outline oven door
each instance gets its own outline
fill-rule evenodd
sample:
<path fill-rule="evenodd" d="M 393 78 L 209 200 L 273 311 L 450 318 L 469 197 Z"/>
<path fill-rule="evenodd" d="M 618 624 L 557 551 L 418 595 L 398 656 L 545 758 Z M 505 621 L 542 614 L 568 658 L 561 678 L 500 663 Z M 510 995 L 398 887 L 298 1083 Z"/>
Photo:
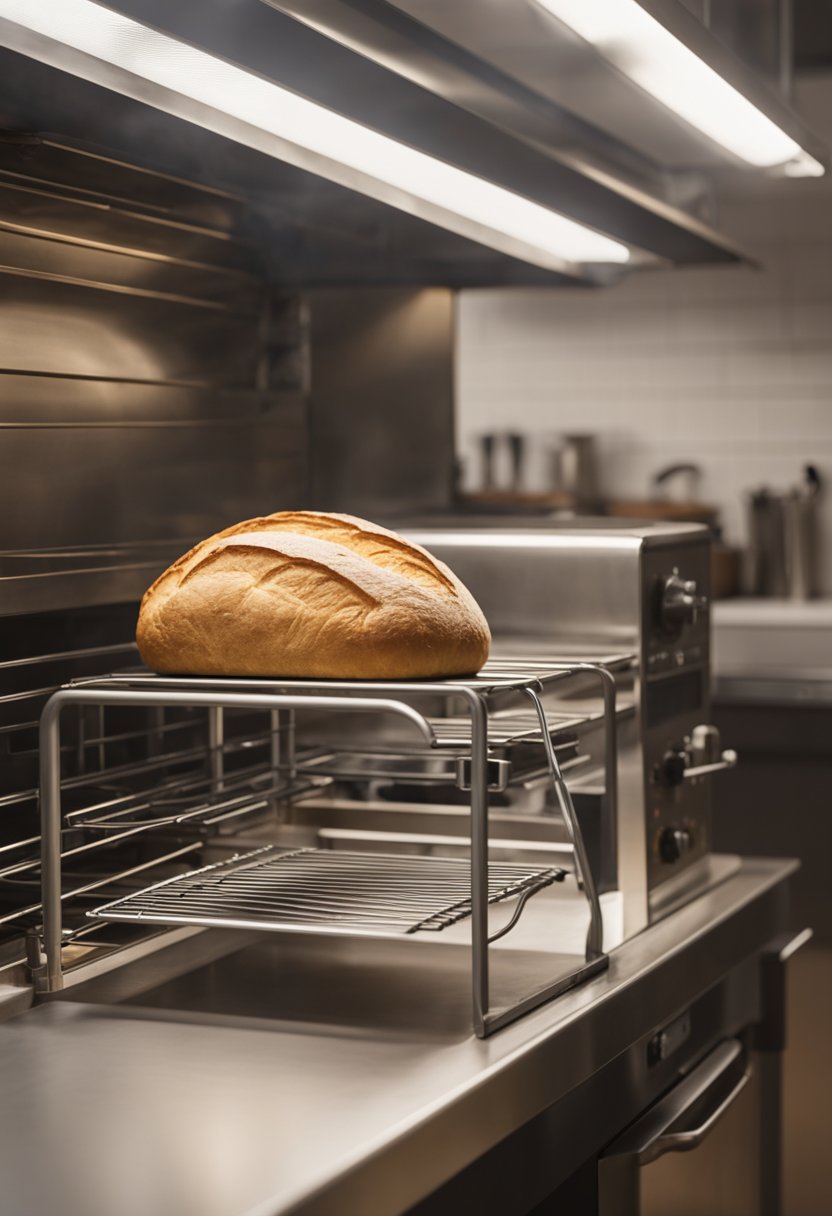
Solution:
<path fill-rule="evenodd" d="M 756 1137 L 757 1110 L 751 1065 L 745 1045 L 737 1038 L 722 1041 L 710 1054 L 609 1146 L 598 1162 L 598 1216 L 703 1216 L 752 1216 L 759 1211 L 759 1164 Z"/>

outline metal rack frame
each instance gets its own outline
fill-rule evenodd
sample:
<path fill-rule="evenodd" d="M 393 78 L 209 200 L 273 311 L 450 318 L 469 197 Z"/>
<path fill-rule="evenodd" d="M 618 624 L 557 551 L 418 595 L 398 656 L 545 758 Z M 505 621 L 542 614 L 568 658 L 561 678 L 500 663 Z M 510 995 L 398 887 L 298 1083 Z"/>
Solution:
<path fill-rule="evenodd" d="M 35 970 L 35 990 L 43 996 L 63 989 L 62 941 L 60 722 L 62 710 L 71 705 L 204 708 L 209 712 L 212 778 L 218 790 L 222 788 L 223 710 L 230 709 L 264 710 L 271 715 L 272 763 L 291 770 L 294 763 L 294 715 L 297 710 L 311 709 L 339 713 L 387 713 L 407 721 L 430 749 L 442 746 L 428 719 L 404 699 L 425 696 L 464 701 L 470 724 L 470 845 L 472 1007 L 474 1032 L 482 1038 L 608 966 L 603 950 L 603 924 L 600 903 L 574 807 L 552 742 L 542 696 L 554 682 L 584 673 L 600 681 L 604 703 L 606 788 L 610 815 L 617 821 L 616 682 L 610 667 L 589 663 L 523 660 L 492 660 L 472 678 L 428 681 L 330 681 L 115 675 L 73 682 L 54 693 L 44 708 L 40 723 L 40 802 L 42 838 L 43 961 Z M 505 694 L 527 698 L 539 722 L 541 738 L 555 793 L 573 849 L 576 877 L 588 903 L 590 916 L 584 959 L 578 966 L 509 1007 L 491 1009 L 489 988 L 488 875 L 488 814 L 489 706 Z M 282 750 L 281 735 L 287 735 L 288 746 Z"/>

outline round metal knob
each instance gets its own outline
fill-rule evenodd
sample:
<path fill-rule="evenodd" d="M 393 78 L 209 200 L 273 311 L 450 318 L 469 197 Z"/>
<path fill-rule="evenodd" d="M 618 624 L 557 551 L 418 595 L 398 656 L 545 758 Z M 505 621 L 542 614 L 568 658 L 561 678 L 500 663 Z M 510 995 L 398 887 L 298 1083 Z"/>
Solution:
<path fill-rule="evenodd" d="M 674 863 L 678 861 L 692 848 L 693 842 L 691 833 L 688 829 L 680 827 L 669 827 L 663 830 L 659 838 L 659 852 L 662 860 L 668 863 Z"/>
<path fill-rule="evenodd" d="M 662 590 L 660 604 L 660 613 L 661 625 L 667 633 L 678 633 L 686 626 L 696 625 L 701 612 L 707 609 L 708 603 L 707 597 L 698 594 L 696 581 L 692 580 L 684 580 L 675 572 L 665 580 Z"/>

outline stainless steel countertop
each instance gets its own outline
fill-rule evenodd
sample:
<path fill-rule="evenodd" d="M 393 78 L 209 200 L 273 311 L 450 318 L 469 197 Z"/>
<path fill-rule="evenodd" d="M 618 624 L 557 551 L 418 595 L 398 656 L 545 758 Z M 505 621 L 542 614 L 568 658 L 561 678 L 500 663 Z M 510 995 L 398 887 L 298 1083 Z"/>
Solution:
<path fill-rule="evenodd" d="M 609 971 L 484 1041 L 426 1023 L 426 1030 L 270 1021 L 225 1015 L 62 1001 L 47 1003 L 0 1026 L 0 1208 L 5 1216 L 271 1216 L 287 1213 L 315 1216 L 383 1216 L 405 1210 L 591 1075 L 783 930 L 786 882 L 795 862 L 746 859 L 734 876 L 612 953 Z M 429 984 L 422 994 L 427 1008 L 433 999 Z"/>

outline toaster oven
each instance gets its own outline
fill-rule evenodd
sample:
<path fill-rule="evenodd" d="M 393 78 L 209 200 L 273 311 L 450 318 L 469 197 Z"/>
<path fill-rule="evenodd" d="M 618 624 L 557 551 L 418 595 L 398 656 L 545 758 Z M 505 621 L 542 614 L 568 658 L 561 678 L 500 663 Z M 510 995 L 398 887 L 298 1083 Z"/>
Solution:
<path fill-rule="evenodd" d="M 618 805 L 614 853 L 614 882 L 623 895 L 625 934 L 629 936 L 736 869 L 738 859 L 713 853 L 711 787 L 713 776 L 736 763 L 736 753 L 723 748 L 710 713 L 710 539 L 706 527 L 691 524 L 643 523 L 586 518 L 522 521 L 506 517 L 469 524 L 464 518 L 417 526 L 406 533 L 452 566 L 480 602 L 492 627 L 494 653 L 527 649 L 564 656 L 622 649 L 634 656 L 632 668 L 617 677 L 632 714 L 619 716 Z"/>

